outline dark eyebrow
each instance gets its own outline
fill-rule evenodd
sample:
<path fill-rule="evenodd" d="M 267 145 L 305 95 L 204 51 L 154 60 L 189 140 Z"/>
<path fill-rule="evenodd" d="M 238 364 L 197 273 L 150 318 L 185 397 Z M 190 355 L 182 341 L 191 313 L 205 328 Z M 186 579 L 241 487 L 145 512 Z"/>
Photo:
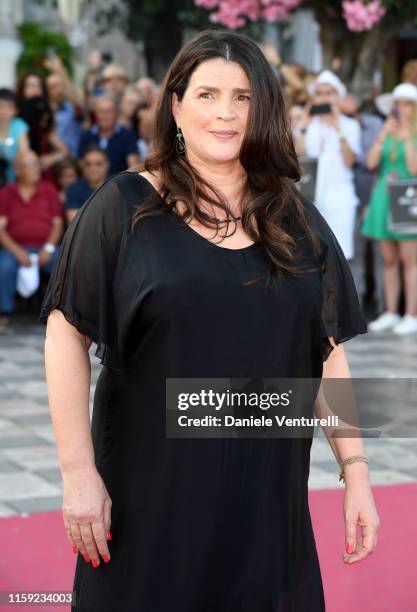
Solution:
<path fill-rule="evenodd" d="M 215 93 L 219 92 L 219 88 L 210 86 L 201 85 L 197 87 L 195 91 L 196 91 L 201 88 L 205 89 L 209 91 L 215 92 Z M 240 93 L 250 93 L 250 89 L 242 88 L 235 88 L 234 87 L 233 92 Z"/>

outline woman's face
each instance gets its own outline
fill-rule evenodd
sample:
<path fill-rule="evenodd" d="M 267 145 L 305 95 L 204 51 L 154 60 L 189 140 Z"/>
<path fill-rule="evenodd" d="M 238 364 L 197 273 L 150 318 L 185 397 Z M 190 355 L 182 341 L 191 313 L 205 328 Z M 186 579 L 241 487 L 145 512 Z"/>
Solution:
<path fill-rule="evenodd" d="M 398 113 L 401 118 L 408 120 L 412 119 L 413 116 L 416 111 L 416 105 L 412 102 L 408 100 L 402 100 L 400 99 L 395 102 L 395 108 L 397 108 Z"/>
<path fill-rule="evenodd" d="M 78 179 L 76 171 L 73 167 L 67 166 L 61 173 L 58 179 L 59 186 L 65 191 L 67 191 L 68 187 Z"/>
<path fill-rule="evenodd" d="M 184 138 L 187 154 L 204 161 L 226 162 L 238 159 L 245 134 L 250 104 L 250 82 L 245 72 L 237 62 L 228 62 L 222 58 L 216 58 L 202 62 L 191 75 L 188 86 L 180 103 L 174 92 L 172 99 L 172 110 L 177 127 L 181 128 Z"/>
<path fill-rule="evenodd" d="M 122 98 L 121 103 L 121 114 L 125 117 L 132 119 L 135 109 L 139 103 L 141 99 L 140 94 L 135 92 L 125 92 Z"/>
<path fill-rule="evenodd" d="M 0 123 L 8 123 L 16 114 L 16 107 L 14 102 L 4 99 L 0 99 Z"/>
<path fill-rule="evenodd" d="M 41 96 L 43 95 L 42 86 L 40 78 L 36 75 L 29 75 L 25 80 L 23 96 L 25 98 L 29 98 Z"/>
<path fill-rule="evenodd" d="M 339 98 L 336 90 L 330 85 L 323 83 L 317 86 L 315 93 L 314 99 L 314 103 L 319 105 L 327 103 L 332 105 L 337 103 Z"/>

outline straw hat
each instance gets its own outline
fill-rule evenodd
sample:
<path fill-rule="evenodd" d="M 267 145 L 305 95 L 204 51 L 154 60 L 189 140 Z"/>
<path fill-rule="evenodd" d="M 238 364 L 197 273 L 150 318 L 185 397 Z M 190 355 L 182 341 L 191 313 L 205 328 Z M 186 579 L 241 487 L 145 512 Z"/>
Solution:
<path fill-rule="evenodd" d="M 129 78 L 124 68 L 118 64 L 112 63 L 106 66 L 103 70 L 101 74 L 100 81 L 102 82 L 114 78 L 122 78 L 129 82 Z"/>

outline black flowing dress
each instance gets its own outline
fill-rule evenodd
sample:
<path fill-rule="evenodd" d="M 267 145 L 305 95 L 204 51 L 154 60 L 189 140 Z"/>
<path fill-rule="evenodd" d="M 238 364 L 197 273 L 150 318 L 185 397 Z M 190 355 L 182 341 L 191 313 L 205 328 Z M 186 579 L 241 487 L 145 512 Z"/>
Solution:
<path fill-rule="evenodd" d="M 287 275 L 278 291 L 260 282 L 245 286 L 245 280 L 266 270 L 267 261 L 259 242 L 236 250 L 212 243 L 190 227 L 168 207 L 148 180 L 134 172 L 124 171 L 106 180 L 79 210 L 63 237 L 59 258 L 49 280 L 39 319 L 45 324 L 50 311 L 57 307 L 74 326 L 97 344 L 96 353 L 103 365 L 95 389 L 92 422 L 92 434 L 96 464 L 112 500 L 111 560 L 95 568 L 78 554 L 74 583 L 78 612 L 322 612 L 325 608 L 322 581 L 308 505 L 308 485 L 311 438 L 170 438 L 165 435 L 166 378 L 253 377 L 322 377 L 323 362 L 332 350 L 328 335 L 341 342 L 367 331 L 350 269 L 332 231 L 311 201 L 304 201 L 320 241 L 320 255 L 309 258 L 319 269 L 299 277 Z M 142 219 L 133 234 L 130 228 L 131 216 L 147 195 L 157 200 L 163 213 Z"/>

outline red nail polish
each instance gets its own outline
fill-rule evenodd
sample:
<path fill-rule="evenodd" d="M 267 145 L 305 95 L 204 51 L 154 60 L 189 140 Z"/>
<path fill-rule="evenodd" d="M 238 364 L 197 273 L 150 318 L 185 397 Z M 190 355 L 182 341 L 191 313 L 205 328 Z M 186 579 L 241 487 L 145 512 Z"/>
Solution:
<path fill-rule="evenodd" d="M 72 549 L 72 550 L 74 554 L 78 552 L 78 550 L 77 546 L 73 546 Z"/>
<path fill-rule="evenodd" d="M 96 567 L 94 568 L 98 567 L 99 563 L 98 561 L 94 560 L 92 562 L 93 567 Z"/>
<path fill-rule="evenodd" d="M 353 552 L 354 551 L 354 547 L 353 544 L 348 544 L 346 547 L 346 552 L 349 554 Z"/>
<path fill-rule="evenodd" d="M 112 536 L 110 531 L 108 529 L 106 532 L 106 536 L 107 540 L 112 540 Z"/>
<path fill-rule="evenodd" d="M 88 555 L 86 554 L 87 555 L 83 555 L 85 561 L 88 563 L 90 562 L 90 559 Z"/>
<path fill-rule="evenodd" d="M 107 563 L 109 562 L 110 558 L 108 555 L 104 555 L 103 558 L 104 562 Z"/>

